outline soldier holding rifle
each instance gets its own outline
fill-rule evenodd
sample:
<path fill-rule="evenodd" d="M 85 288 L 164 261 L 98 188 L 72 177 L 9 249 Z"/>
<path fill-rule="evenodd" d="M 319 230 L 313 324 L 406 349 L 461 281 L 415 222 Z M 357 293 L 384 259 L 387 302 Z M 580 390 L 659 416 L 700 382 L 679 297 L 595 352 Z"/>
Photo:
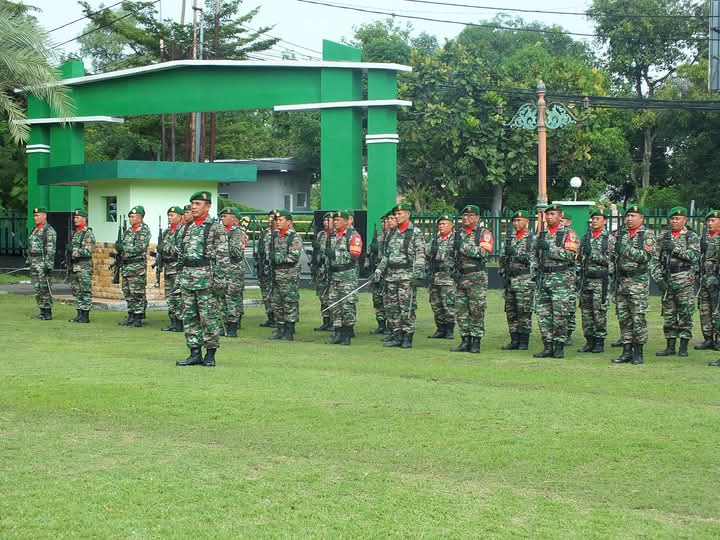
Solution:
<path fill-rule="evenodd" d="M 435 339 L 454 339 L 456 288 L 454 278 L 454 268 L 455 264 L 453 218 L 448 214 L 442 214 L 436 221 L 436 227 L 428 251 L 429 299 L 433 313 L 436 326 L 436 332 L 428 338 Z"/>
<path fill-rule="evenodd" d="M 96 241 L 92 230 L 87 225 L 88 212 L 82 208 L 78 208 L 73 213 L 73 220 L 75 229 L 72 236 L 69 253 L 69 263 L 70 281 L 72 293 L 75 298 L 77 314 L 75 318 L 68 322 L 83 323 L 90 323 L 89 315 L 92 304 L 92 296 L 93 254 Z"/>
<path fill-rule="evenodd" d="M 31 280 L 40 314 L 31 317 L 40 320 L 51 320 L 53 300 L 50 282 L 50 276 L 53 269 L 56 250 L 57 234 L 54 228 L 47 223 L 47 210 L 43 207 L 35 207 L 32 212 L 35 225 L 28 238 L 27 265 L 30 269 Z"/>
<path fill-rule="evenodd" d="M 711 349 L 720 350 L 720 210 L 711 210 L 705 215 L 706 228 L 701 242 L 700 279 L 700 287 L 698 295 L 698 307 L 700 314 L 700 320 L 704 341 L 693 348 L 700 350 L 706 350 Z M 714 366 L 720 365 L 720 360 L 710 364 Z"/>

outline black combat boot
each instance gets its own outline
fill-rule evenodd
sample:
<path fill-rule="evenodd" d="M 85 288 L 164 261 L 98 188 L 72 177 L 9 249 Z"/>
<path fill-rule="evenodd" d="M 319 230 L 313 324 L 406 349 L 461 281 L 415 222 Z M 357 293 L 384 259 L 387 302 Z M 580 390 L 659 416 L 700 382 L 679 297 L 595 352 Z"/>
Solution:
<path fill-rule="evenodd" d="M 129 327 L 139 328 L 143 326 L 143 315 L 141 314 L 135 314 L 133 319 L 132 324 L 128 324 L 128 328 Z"/>
<path fill-rule="evenodd" d="M 169 317 L 171 323 L 167 326 L 163 328 L 161 328 L 161 331 L 170 332 L 175 332 L 176 324 L 175 318 L 172 316 Z"/>
<path fill-rule="evenodd" d="M 678 356 L 683 357 L 687 357 L 688 355 L 688 351 L 689 339 L 684 338 L 680 338 L 680 343 L 678 352 Z"/>
<path fill-rule="evenodd" d="M 519 339 L 518 350 L 528 350 L 529 345 L 529 341 L 530 335 L 528 334 L 520 334 L 518 335 Z"/>
<path fill-rule="evenodd" d="M 436 322 L 436 330 L 432 335 L 428 336 L 428 338 L 433 339 L 441 339 L 445 337 L 445 325 L 443 324 L 437 324 Z"/>
<path fill-rule="evenodd" d="M 450 323 L 445 325 L 445 334 L 444 338 L 447 339 L 454 339 L 454 328 L 455 324 L 454 323 Z"/>
<path fill-rule="evenodd" d="M 213 348 L 207 348 L 205 357 L 203 359 L 203 366 L 208 367 L 215 367 L 216 363 L 215 358 L 215 354 L 217 349 Z"/>
<path fill-rule="evenodd" d="M 643 348 L 643 344 L 634 343 L 632 346 L 632 359 L 631 363 L 637 365 L 644 363 Z"/>
<path fill-rule="evenodd" d="M 383 347 L 399 347 L 402 345 L 403 337 L 403 332 L 398 330 L 393 332 L 389 340 L 384 342 Z"/>
<path fill-rule="evenodd" d="M 284 323 L 279 323 L 279 321 L 276 325 L 275 329 L 275 333 L 268 338 L 268 339 L 273 340 L 280 340 L 284 339 L 285 330 L 285 326 Z"/>
<path fill-rule="evenodd" d="M 295 322 L 290 322 L 285 324 L 285 330 L 284 334 L 282 338 L 284 340 L 290 341 L 294 341 L 295 329 Z"/>
<path fill-rule="evenodd" d="M 620 364 L 621 363 L 630 363 L 633 359 L 633 344 L 623 344 L 623 351 L 621 355 L 613 359 L 612 363 Z"/>
<path fill-rule="evenodd" d="M 342 340 L 342 333 L 344 329 L 343 327 L 333 327 L 333 331 L 329 338 L 326 341 L 327 344 L 340 344 Z"/>
<path fill-rule="evenodd" d="M 501 350 L 515 350 L 519 349 L 520 342 L 519 341 L 519 336 L 521 336 L 517 333 L 514 332 L 510 333 L 510 343 L 501 347 Z"/>
<path fill-rule="evenodd" d="M 708 363 L 708 366 L 716 367 L 720 367 L 720 359 L 713 361 Z"/>
<path fill-rule="evenodd" d="M 176 366 L 184 366 L 199 365 L 203 364 L 203 359 L 201 355 L 201 348 L 190 348 L 190 355 L 184 360 L 176 362 Z"/>
<path fill-rule="evenodd" d="M 697 350 L 710 350 L 714 348 L 715 344 L 715 343 L 712 337 L 704 336 L 704 341 L 695 345 L 694 344 L 694 349 Z"/>
<path fill-rule="evenodd" d="M 44 315 L 42 319 L 43 320 L 52 320 L 52 308 L 44 308 L 43 311 Z"/>
<path fill-rule="evenodd" d="M 340 340 L 338 344 L 347 346 L 351 345 L 352 331 L 352 326 L 340 327 Z"/>
<path fill-rule="evenodd" d="M 31 320 L 32 319 L 44 320 L 45 312 L 45 308 L 39 308 L 38 307 L 39 311 L 36 315 L 31 316 Z"/>
<path fill-rule="evenodd" d="M 450 348 L 450 352 L 469 352 L 472 340 L 471 336 L 461 336 L 461 343 L 457 346 L 451 349 Z"/>
<path fill-rule="evenodd" d="M 78 309 L 76 311 L 76 317 L 73 319 L 68 320 L 68 322 L 77 323 L 83 322 L 81 320 L 81 311 L 82 310 Z"/>
<path fill-rule="evenodd" d="M 676 355 L 675 345 L 676 347 L 676 338 L 667 338 L 666 341 L 666 347 L 664 350 L 656 352 L 655 355 L 659 357 L 672 356 Z"/>
<path fill-rule="evenodd" d="M 470 353 L 480 353 L 481 338 L 479 337 L 471 337 L 471 340 L 469 350 Z"/>
<path fill-rule="evenodd" d="M 328 317 L 323 317 L 323 321 L 321 325 L 312 329 L 315 331 L 325 331 L 332 330 L 333 328 L 331 319 Z"/>
<path fill-rule="evenodd" d="M 117 324 L 121 326 L 130 326 L 132 323 L 135 317 L 134 313 L 130 311 L 128 311 L 128 315 L 127 319 L 119 322 Z"/>
<path fill-rule="evenodd" d="M 174 331 L 179 332 L 184 332 L 184 323 L 182 318 L 177 318 L 176 321 L 177 329 Z"/>
<path fill-rule="evenodd" d="M 82 320 L 78 322 L 83 323 L 90 323 L 90 320 L 89 315 L 90 311 L 88 310 L 81 310 Z"/>
<path fill-rule="evenodd" d="M 408 349 L 412 348 L 412 344 L 414 333 L 404 332 L 402 334 L 402 339 L 400 347 L 404 349 Z"/>
<path fill-rule="evenodd" d="M 559 341 L 555 343 L 553 351 L 553 358 L 557 358 L 560 359 L 565 358 L 564 348 L 565 346 L 565 342 L 563 341 Z"/>
<path fill-rule="evenodd" d="M 623 347 L 623 345 L 622 338 L 619 338 L 615 341 L 611 342 L 611 347 L 615 348 L 618 347 Z"/>
<path fill-rule="evenodd" d="M 543 341 L 544 349 L 540 352 L 534 354 L 533 357 L 540 358 L 548 358 L 553 356 L 553 341 Z"/>
<path fill-rule="evenodd" d="M 386 321 L 382 319 L 377 319 L 377 328 L 373 329 L 369 334 L 376 335 L 384 334 L 386 327 Z"/>
<path fill-rule="evenodd" d="M 582 348 L 578 350 L 578 352 L 585 353 L 593 352 L 594 344 L 594 339 L 590 337 L 586 337 L 586 343 Z"/>
<path fill-rule="evenodd" d="M 602 338 L 595 338 L 591 352 L 594 353 L 603 353 L 605 348 L 604 345 L 605 340 Z"/>
<path fill-rule="evenodd" d="M 243 316 L 242 314 L 238 316 L 237 324 L 237 328 L 238 330 L 242 328 L 241 325 L 242 320 Z"/>
<path fill-rule="evenodd" d="M 237 333 L 238 323 L 236 322 L 227 322 L 226 325 L 226 336 L 229 337 L 237 337 Z"/>
<path fill-rule="evenodd" d="M 276 322 L 272 313 L 268 313 L 266 321 L 260 324 L 259 326 L 264 327 L 275 327 L 277 323 Z"/>

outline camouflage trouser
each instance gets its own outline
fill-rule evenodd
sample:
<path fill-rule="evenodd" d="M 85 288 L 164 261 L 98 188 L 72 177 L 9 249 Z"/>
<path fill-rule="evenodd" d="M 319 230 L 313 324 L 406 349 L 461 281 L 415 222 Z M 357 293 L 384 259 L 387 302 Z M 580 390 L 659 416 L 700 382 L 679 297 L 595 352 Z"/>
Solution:
<path fill-rule="evenodd" d="M 123 273 L 122 280 L 122 289 L 124 297 L 127 303 L 128 312 L 136 314 L 142 314 L 145 310 L 147 305 L 146 292 L 147 279 L 146 270 L 143 268 L 141 272 L 133 273 Z"/>
<path fill-rule="evenodd" d="M 573 311 L 571 303 L 575 297 L 575 277 L 574 272 L 568 271 L 564 272 L 555 272 L 546 274 L 543 278 L 542 286 L 539 292 L 536 304 L 536 311 L 539 329 L 544 343 L 549 342 L 558 342 L 565 343 L 568 332 L 568 321 Z"/>
<path fill-rule="evenodd" d="M 93 268 L 90 267 L 71 272 L 70 279 L 71 290 L 72 294 L 75 298 L 76 305 L 76 309 L 80 310 L 89 311 L 92 305 L 92 280 Z"/>
<path fill-rule="evenodd" d="M 505 309 L 509 332 L 526 335 L 531 334 L 532 328 L 532 311 L 533 299 L 535 291 L 535 283 L 527 279 L 511 278 L 511 286 L 504 291 Z"/>
<path fill-rule="evenodd" d="M 569 301 L 569 307 L 567 333 L 569 338 L 575 330 L 577 321 L 576 320 L 577 316 L 578 296 L 576 288 L 572 286 L 571 293 L 571 297 Z"/>
<path fill-rule="evenodd" d="M 326 281 L 322 281 L 317 284 L 316 290 L 316 294 L 320 302 L 320 307 L 321 313 L 324 317 L 333 316 L 329 311 L 324 311 L 332 302 L 329 301 L 330 295 L 330 288 Z"/>
<path fill-rule="evenodd" d="M 39 268 L 31 267 L 31 280 L 34 291 L 37 304 L 39 308 L 51 308 L 53 304 L 53 297 L 49 282 L 49 275 L 45 273 L 44 268 Z"/>
<path fill-rule="evenodd" d="M 299 275 L 295 268 L 288 270 L 276 270 L 274 273 L 274 279 L 272 287 L 270 303 L 270 311 L 274 314 L 275 320 L 281 323 L 294 323 L 298 321 L 299 307 Z"/>
<path fill-rule="evenodd" d="M 199 348 L 203 345 L 207 348 L 219 348 L 219 335 L 223 324 L 217 304 L 217 297 L 210 289 L 194 290 L 182 289 L 181 293 L 183 314 L 183 319 L 186 343 L 189 348 Z"/>
<path fill-rule="evenodd" d="M 648 339 L 648 332 L 646 316 L 648 309 L 649 281 L 647 277 L 643 278 L 623 277 L 618 279 L 616 298 L 618 319 L 620 324 L 621 340 L 623 344 L 645 344 Z"/>
<path fill-rule="evenodd" d="M 384 302 L 386 319 L 392 331 L 400 331 L 414 334 L 415 330 L 415 326 L 417 302 L 416 291 L 410 280 L 398 280 L 396 281 L 385 281 L 385 287 Z"/>
<path fill-rule="evenodd" d="M 598 338 L 606 338 L 607 334 L 607 322 L 608 304 L 607 300 L 603 302 L 603 279 L 591 279 L 587 278 L 580 295 L 580 301 L 582 320 L 583 332 L 585 339 Z"/>
<path fill-rule="evenodd" d="M 168 313 L 171 318 L 175 318 L 182 319 L 182 300 L 180 294 L 179 288 L 177 285 L 177 273 L 167 274 L 164 275 L 164 289 L 166 301 L 168 308 Z"/>
<path fill-rule="evenodd" d="M 375 311 L 376 321 L 385 321 L 386 317 L 385 312 L 383 297 L 384 297 L 384 282 L 379 282 L 377 283 L 373 283 L 370 285 L 372 294 L 372 299 L 373 307 Z"/>
<path fill-rule="evenodd" d="M 358 292 L 351 296 L 330 310 L 330 314 L 334 328 L 354 326 L 356 322 Z M 329 305 L 335 303 L 355 289 L 358 285 L 356 280 L 332 280 L 329 295 Z"/>
<path fill-rule="evenodd" d="M 689 339 L 692 337 L 693 317 L 695 308 L 694 285 L 694 281 L 690 272 L 683 272 L 672 276 L 672 284 L 681 287 L 676 291 L 669 289 L 662 299 L 662 304 L 663 330 L 666 339 L 673 338 Z M 679 274 L 683 279 L 675 279 Z"/>
<path fill-rule="evenodd" d="M 458 281 L 456 289 L 456 317 L 461 336 L 484 337 L 485 321 L 485 314 L 487 303 L 487 272 L 474 272 L 474 273 L 462 275 Z"/>
<path fill-rule="evenodd" d="M 268 277 L 264 276 L 260 273 L 257 278 L 258 283 L 261 293 L 261 295 L 267 318 L 270 319 L 272 314 L 271 297 L 271 285 L 270 281 Z"/>
<path fill-rule="evenodd" d="M 225 320 L 229 322 L 238 322 L 244 314 L 244 308 L 243 304 L 244 298 L 244 277 L 243 273 L 238 275 L 233 275 L 231 279 L 228 282 L 227 295 L 225 299 L 226 311 L 225 316 L 226 314 Z"/>
<path fill-rule="evenodd" d="M 720 314 L 714 314 L 714 309 L 717 307 L 715 303 L 720 301 L 718 294 L 717 289 L 713 289 L 703 286 L 698 297 L 698 308 L 700 315 L 700 322 L 703 335 L 705 339 L 711 340 L 720 341 Z"/>
<path fill-rule="evenodd" d="M 455 324 L 455 313 L 456 291 L 455 285 L 438 285 L 434 284 L 430 286 L 429 298 L 430 304 L 432 309 L 436 326 L 437 325 Z"/>

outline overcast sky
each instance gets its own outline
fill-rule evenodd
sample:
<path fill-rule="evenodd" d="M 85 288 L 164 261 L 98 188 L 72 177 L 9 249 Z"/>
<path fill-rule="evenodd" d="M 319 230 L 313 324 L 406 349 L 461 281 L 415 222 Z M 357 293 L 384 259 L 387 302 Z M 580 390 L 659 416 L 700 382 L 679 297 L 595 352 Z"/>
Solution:
<path fill-rule="evenodd" d="M 283 43 L 275 49 L 280 51 L 285 47 L 317 57 L 317 53 L 301 49 L 297 45 L 317 51 L 321 50 L 322 39 L 338 40 L 352 36 L 353 28 L 364 23 L 389 18 L 384 15 L 378 15 L 303 3 L 296 0 L 245 0 L 241 13 L 261 5 L 261 10 L 251 26 L 274 26 L 271 34 L 293 44 Z M 374 10 L 426 17 L 472 22 L 493 18 L 500 11 L 459 7 L 445 7 L 399 0 L 327 0 L 328 3 L 334 3 Z M 36 6 L 42 10 L 37 16 L 42 26 L 49 30 L 83 16 L 77 0 L 25 0 L 28 4 Z M 516 0 L 512 2 L 495 0 L 440 0 L 447 2 L 475 5 L 549 10 L 582 12 L 587 9 L 587 4 L 579 0 L 548 0 L 543 3 L 532 0 Z M 547 24 L 559 24 L 571 32 L 592 33 L 592 27 L 583 16 L 509 13 L 522 16 L 526 20 L 537 20 Z M 442 44 L 444 39 L 456 36 L 462 29 L 461 25 L 398 18 L 399 23 L 410 22 L 418 33 L 424 31 L 436 36 Z M 80 35 L 87 19 L 51 33 L 52 41 L 57 44 Z M 171 18 L 179 22 L 182 0 L 160 0 L 163 18 Z M 117 0 L 89 0 L 90 5 L 96 8 L 114 4 Z M 67 52 L 76 51 L 77 40 L 61 47 Z M 214 0 L 197 0 L 200 8 L 207 3 L 207 9 L 213 9 Z M 187 0 L 186 19 L 191 20 L 193 0 Z"/>

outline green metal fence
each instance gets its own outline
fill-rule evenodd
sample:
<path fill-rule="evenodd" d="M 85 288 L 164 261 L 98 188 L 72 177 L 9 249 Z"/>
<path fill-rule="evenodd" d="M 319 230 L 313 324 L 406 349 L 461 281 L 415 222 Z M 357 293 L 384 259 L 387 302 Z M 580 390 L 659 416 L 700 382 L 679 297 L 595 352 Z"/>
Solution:
<path fill-rule="evenodd" d="M 27 216 L 24 212 L 14 211 L 0 211 L 0 255 L 9 256 L 17 256 L 22 255 L 23 247 L 27 245 Z"/>

